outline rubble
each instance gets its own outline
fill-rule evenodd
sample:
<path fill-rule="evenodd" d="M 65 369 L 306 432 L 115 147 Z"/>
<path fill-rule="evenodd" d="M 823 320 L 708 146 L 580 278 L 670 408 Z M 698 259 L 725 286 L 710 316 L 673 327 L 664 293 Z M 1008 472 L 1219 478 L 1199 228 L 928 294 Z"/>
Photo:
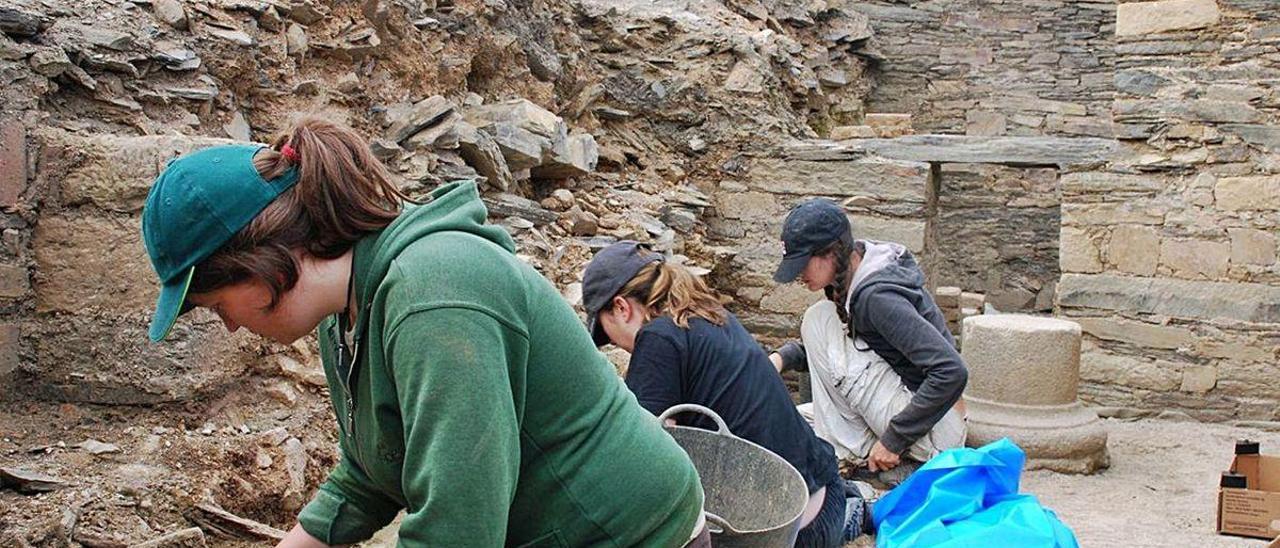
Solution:
<path fill-rule="evenodd" d="M 278 542 L 284 538 L 286 532 L 264 524 L 232 514 L 213 503 L 201 503 L 195 505 L 187 514 L 188 519 L 197 524 L 201 529 L 206 530 L 217 536 L 250 540 Z"/>
<path fill-rule="evenodd" d="M 57 490 L 65 486 L 66 482 L 58 478 L 37 472 L 16 468 L 0 468 L 0 488 L 9 488 L 24 494 L 33 494 Z"/>

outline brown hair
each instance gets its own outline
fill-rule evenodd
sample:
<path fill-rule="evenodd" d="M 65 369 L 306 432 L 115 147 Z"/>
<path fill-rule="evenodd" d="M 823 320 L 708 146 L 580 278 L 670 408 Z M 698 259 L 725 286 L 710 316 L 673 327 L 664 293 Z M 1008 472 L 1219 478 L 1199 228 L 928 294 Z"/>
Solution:
<path fill-rule="evenodd" d="M 204 293 L 252 279 L 266 283 L 272 295 L 270 307 L 275 307 L 281 296 L 298 282 L 298 267 L 294 253 L 300 251 L 320 259 L 331 259 L 343 255 L 362 237 L 385 227 L 398 216 L 407 197 L 393 184 L 386 168 L 373 154 L 365 140 L 351 128 L 314 117 L 305 117 L 275 139 L 271 146 L 258 152 L 254 158 L 254 166 L 264 179 L 272 180 L 296 167 L 299 177 L 297 183 L 278 197 L 219 249 L 197 265 L 190 289 L 190 293 Z M 293 149 L 289 155 L 280 152 L 287 146 Z"/>
<path fill-rule="evenodd" d="M 813 255 L 818 256 L 832 256 L 835 260 L 835 276 L 832 283 L 824 288 L 824 293 L 827 298 L 835 303 L 838 315 L 845 324 L 849 323 L 848 311 L 845 307 L 845 303 L 852 288 L 849 287 L 853 273 L 850 269 L 851 255 L 856 252 L 861 256 L 865 251 L 865 246 L 862 242 L 854 241 L 851 235 L 847 237 L 841 237 Z"/>
<path fill-rule="evenodd" d="M 726 311 L 716 295 L 702 279 L 695 276 L 683 267 L 656 261 L 644 267 L 616 294 L 620 297 L 635 299 L 644 305 L 645 322 L 649 321 L 654 313 L 670 316 L 677 326 L 687 329 L 690 318 L 698 317 L 717 325 L 723 325 L 726 318 Z"/>

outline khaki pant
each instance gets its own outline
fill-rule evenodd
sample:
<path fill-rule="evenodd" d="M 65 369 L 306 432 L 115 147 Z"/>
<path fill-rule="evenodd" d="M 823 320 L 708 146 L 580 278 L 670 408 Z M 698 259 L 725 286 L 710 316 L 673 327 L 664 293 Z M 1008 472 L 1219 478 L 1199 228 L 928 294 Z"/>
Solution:
<path fill-rule="evenodd" d="M 892 418 L 905 408 L 913 395 L 886 361 L 868 347 L 859 339 L 846 335 L 834 303 L 824 299 L 811 306 L 805 313 L 801 328 L 802 339 L 807 355 L 814 402 L 797 406 L 800 412 L 812 425 L 818 436 L 832 444 L 839 458 L 866 458 L 874 444 L 888 428 Z M 908 449 L 905 456 L 924 462 L 946 449 L 964 446 L 966 432 L 966 422 L 961 409 L 952 408 L 935 426 Z"/>

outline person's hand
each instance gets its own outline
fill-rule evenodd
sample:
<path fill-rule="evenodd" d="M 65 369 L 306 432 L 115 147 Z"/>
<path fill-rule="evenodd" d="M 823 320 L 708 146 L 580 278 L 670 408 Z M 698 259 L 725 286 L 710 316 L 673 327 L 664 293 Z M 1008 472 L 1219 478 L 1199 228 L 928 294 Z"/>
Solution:
<path fill-rule="evenodd" d="M 780 373 L 783 368 L 783 359 L 781 355 L 777 352 L 773 352 L 768 356 L 775 369 Z"/>
<path fill-rule="evenodd" d="M 872 448 L 868 456 L 867 461 L 868 469 L 873 472 L 877 472 L 891 469 L 897 466 L 900 461 L 900 455 L 890 451 L 878 440 Z"/>

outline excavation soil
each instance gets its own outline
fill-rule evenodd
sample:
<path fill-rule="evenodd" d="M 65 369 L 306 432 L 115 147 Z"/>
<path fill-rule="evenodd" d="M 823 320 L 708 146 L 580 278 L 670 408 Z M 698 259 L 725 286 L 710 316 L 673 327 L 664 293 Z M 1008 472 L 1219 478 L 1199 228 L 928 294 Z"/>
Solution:
<path fill-rule="evenodd" d="M 287 530 L 293 523 L 284 500 L 298 497 L 291 490 L 290 474 L 302 472 L 308 485 L 314 485 L 332 464 L 333 420 L 321 397 L 302 397 L 297 406 L 263 405 L 261 395 L 250 390 L 217 404 L 215 413 L 189 413 L 180 408 L 134 409 L 25 402 L 0 404 L 0 467 L 33 470 L 65 480 L 67 487 L 37 496 L 0 489 L 0 546 L 66 546 L 67 539 L 89 546 L 125 546 L 191 526 L 186 516 L 195 503 L 211 500 L 238 515 Z M 1262 546 L 1262 541 L 1214 534 L 1217 475 L 1229 464 L 1234 439 L 1260 439 L 1263 449 L 1280 449 L 1280 433 L 1220 425 L 1184 422 L 1107 420 L 1112 467 L 1098 475 L 1076 476 L 1037 471 L 1023 474 L 1023 491 L 1034 494 L 1074 529 L 1082 546 Z M 89 439 L 115 444 L 121 451 L 96 455 L 75 446 Z M 290 436 L 300 438 L 306 457 L 303 471 L 287 456 Z M 209 536 L 211 546 L 252 546 L 254 542 Z M 392 546 L 394 535 L 388 531 L 366 546 Z M 852 545 L 871 546 L 870 538 Z"/>

